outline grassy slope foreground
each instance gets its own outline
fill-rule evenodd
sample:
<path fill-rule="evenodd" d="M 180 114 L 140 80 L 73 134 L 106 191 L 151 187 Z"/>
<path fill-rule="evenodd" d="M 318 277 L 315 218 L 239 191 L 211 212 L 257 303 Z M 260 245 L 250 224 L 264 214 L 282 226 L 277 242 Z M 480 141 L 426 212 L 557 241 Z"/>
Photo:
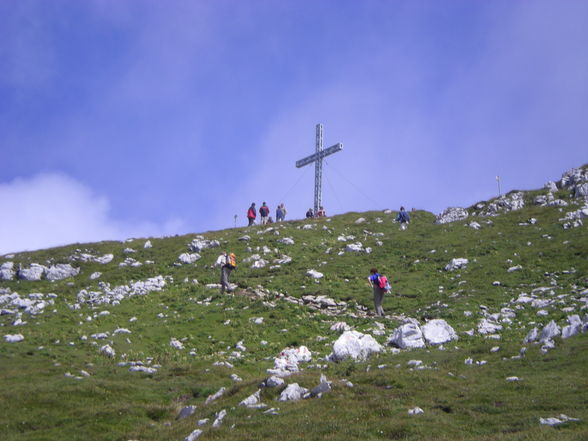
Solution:
<path fill-rule="evenodd" d="M 588 234 L 585 226 L 563 230 L 561 217 L 580 207 L 565 190 L 557 195 L 572 204 L 566 208 L 533 206 L 531 200 L 543 191 L 525 193 L 526 208 L 492 217 L 436 225 L 432 213 L 417 211 L 408 231 L 400 231 L 391 214 L 381 212 L 351 213 L 327 219 L 288 222 L 268 228 L 259 226 L 202 234 L 237 254 L 240 266 L 231 278 L 239 286 L 234 295 L 222 295 L 205 285 L 218 282 L 219 270 L 212 267 L 220 248 L 204 249 L 195 264 L 179 264 L 178 255 L 187 252 L 194 235 L 151 239 L 152 248 L 143 247 L 147 239 L 77 245 L 0 257 L 0 262 L 18 265 L 70 263 L 81 270 L 77 276 L 56 281 L 0 280 L 0 294 L 49 301 L 38 315 L 0 304 L 1 336 L 21 334 L 25 339 L 15 343 L 0 340 L 0 439 L 7 440 L 182 440 L 199 427 L 203 432 L 201 439 L 234 440 L 377 440 L 588 440 L 588 332 L 567 339 L 555 338 L 555 348 L 543 352 L 540 345 L 522 343 L 533 326 L 540 329 L 553 319 L 562 328 L 571 314 L 587 315 Z M 404 318 L 415 318 L 422 324 L 432 318 L 444 318 L 456 331 L 460 339 L 439 347 L 399 351 L 389 347 L 365 361 L 325 362 L 338 335 L 329 327 L 342 320 L 356 330 L 372 335 L 384 345 Z M 309 347 L 313 359 L 285 381 L 309 388 L 316 386 L 322 373 L 332 382 L 332 390 L 320 397 L 292 402 L 277 402 L 282 388 L 263 388 L 260 398 L 269 408 L 252 410 L 237 404 L 256 391 L 282 349 L 302 345 Z M 77 299 L 82 290 L 98 292 L 164 275 L 164 289 L 122 299 L 119 304 L 90 304 Z M 371 266 L 377 266 L 393 282 L 393 294 L 385 298 L 386 318 L 376 319 L 363 311 L 372 309 L 371 293 L 365 279 Z M 344 305 L 335 316 L 288 300 L 310 294 L 327 296 Z M 493 315 L 504 328 L 489 337 L 476 331 L 480 320 Z M 539 424 L 539 418 L 558 417 L 561 413 L 577 419 L 555 427 Z M 110 263 L 83 262 L 70 259 L 83 253 L 95 256 L 115 255 Z M 454 271 L 443 270 L 452 258 L 468 258 L 468 267 Z M 257 253 L 270 264 L 254 269 L 242 259 Z M 153 373 L 129 372 L 129 361 L 153 368 Z M 359 242 L 372 253 L 343 251 L 347 244 Z M 179 410 L 189 405 L 197 406 L 193 415 L 176 421 Z M 228 413 L 218 429 L 211 424 L 222 409 Z M 204 400 L 224 386 L 223 396 L 206 405 Z M 317 281 L 305 275 L 312 268 L 325 275 Z M 283 254 L 293 261 L 270 269 Z M 99 352 L 107 344 L 116 352 L 113 358 Z M 515 302 L 525 292 L 535 303 Z M 119 265 L 131 257 L 142 266 Z M 408 412 L 417 406 L 425 413 L 409 416 Z M 477 230 L 466 225 L 473 220 L 482 226 Z M 183 349 L 170 345 L 175 339 L 183 344 Z M 286 237 L 295 241 L 289 245 L 278 241 Z M 248 234 L 250 241 L 238 240 Z"/>

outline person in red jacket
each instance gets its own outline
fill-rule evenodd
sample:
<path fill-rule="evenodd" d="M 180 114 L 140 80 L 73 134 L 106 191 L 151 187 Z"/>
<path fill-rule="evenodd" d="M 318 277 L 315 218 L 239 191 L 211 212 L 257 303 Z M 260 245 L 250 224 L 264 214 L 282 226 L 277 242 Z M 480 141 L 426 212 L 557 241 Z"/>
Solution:
<path fill-rule="evenodd" d="M 253 225 L 255 221 L 256 217 L 256 209 L 254 201 L 249 208 L 247 212 L 247 217 L 249 222 L 248 225 L 249 226 Z"/>

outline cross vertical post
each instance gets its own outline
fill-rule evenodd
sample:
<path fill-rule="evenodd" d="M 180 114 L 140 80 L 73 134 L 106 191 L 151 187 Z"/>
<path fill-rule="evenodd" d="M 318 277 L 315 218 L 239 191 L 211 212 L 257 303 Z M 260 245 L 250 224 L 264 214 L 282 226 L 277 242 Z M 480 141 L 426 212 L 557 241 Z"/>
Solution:
<path fill-rule="evenodd" d="M 321 154 L 323 150 L 323 124 L 316 124 L 316 153 L 317 158 L 315 162 L 315 177 L 314 200 L 314 210 L 315 216 L 321 206 L 322 194 L 322 159 Z"/>
<path fill-rule="evenodd" d="M 322 161 L 325 157 L 340 151 L 343 149 L 343 144 L 338 143 L 326 149 L 323 149 L 323 125 L 319 123 L 316 126 L 316 136 L 315 153 L 296 162 L 296 167 L 300 168 L 315 162 L 315 175 L 314 198 L 314 212 L 317 213 L 322 203 Z"/>

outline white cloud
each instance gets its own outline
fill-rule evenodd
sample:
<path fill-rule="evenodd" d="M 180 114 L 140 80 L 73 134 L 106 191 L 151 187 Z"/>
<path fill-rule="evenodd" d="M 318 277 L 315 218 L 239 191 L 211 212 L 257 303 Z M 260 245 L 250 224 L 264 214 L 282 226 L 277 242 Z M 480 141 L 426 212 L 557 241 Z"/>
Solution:
<path fill-rule="evenodd" d="M 45 248 L 79 242 L 87 242 L 107 240 L 120 240 L 131 237 L 159 236 L 174 233 L 184 226 L 181 220 L 173 219 L 161 224 L 115 219 L 112 215 L 107 197 L 96 194 L 88 187 L 67 175 L 56 173 L 38 174 L 31 178 L 18 178 L 9 183 L 0 184 L 0 205 L 2 209 L 0 220 L 0 254 Z"/>

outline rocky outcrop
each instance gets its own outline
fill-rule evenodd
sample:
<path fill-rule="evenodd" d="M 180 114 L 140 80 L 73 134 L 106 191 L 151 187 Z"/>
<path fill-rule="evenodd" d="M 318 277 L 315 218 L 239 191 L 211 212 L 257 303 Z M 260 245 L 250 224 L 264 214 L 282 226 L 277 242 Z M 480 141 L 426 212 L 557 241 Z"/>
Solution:
<path fill-rule="evenodd" d="M 449 207 L 436 217 L 435 224 L 442 224 L 449 223 L 466 219 L 470 215 L 466 209 L 459 207 Z"/>

